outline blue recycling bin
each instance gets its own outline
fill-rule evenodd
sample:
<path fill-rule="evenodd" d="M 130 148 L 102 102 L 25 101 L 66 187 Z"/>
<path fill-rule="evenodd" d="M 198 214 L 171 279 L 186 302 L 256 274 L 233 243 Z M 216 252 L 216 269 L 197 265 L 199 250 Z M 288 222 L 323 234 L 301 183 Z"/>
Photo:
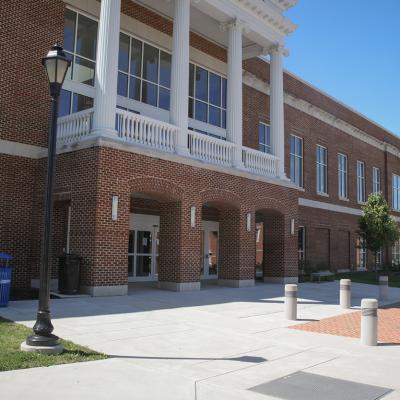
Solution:
<path fill-rule="evenodd" d="M 0 253 L 0 307 L 7 307 L 10 295 L 12 269 L 9 265 L 10 260 L 13 259 L 11 255 L 4 253 Z"/>

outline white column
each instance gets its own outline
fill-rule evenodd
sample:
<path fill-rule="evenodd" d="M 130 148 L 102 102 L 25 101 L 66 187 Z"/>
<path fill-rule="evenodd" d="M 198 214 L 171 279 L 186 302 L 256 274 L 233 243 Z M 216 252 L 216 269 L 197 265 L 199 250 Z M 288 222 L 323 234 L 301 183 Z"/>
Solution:
<path fill-rule="evenodd" d="M 93 129 L 95 134 L 104 135 L 116 135 L 115 122 L 116 114 L 117 92 L 118 56 L 119 46 L 120 16 L 120 10 L 121 0 L 102 0 L 98 32 L 95 93 L 94 104 Z"/>
<path fill-rule="evenodd" d="M 227 119 L 226 123 L 227 133 L 227 140 L 236 144 L 233 156 L 233 165 L 237 167 L 242 167 L 242 90 L 242 34 L 243 24 L 239 21 L 234 21 L 226 26 L 229 34 L 228 49 L 227 92 Z"/>
<path fill-rule="evenodd" d="M 170 117 L 170 122 L 179 128 L 179 134 L 177 140 L 177 152 L 180 154 L 188 154 L 188 106 L 189 84 L 189 46 L 190 24 L 190 0 L 175 0 L 175 7 L 173 29 L 172 54 L 171 77 Z"/>
<path fill-rule="evenodd" d="M 284 166 L 285 158 L 284 122 L 284 104 L 283 81 L 283 56 L 284 48 L 281 46 L 275 46 L 270 52 L 270 114 L 271 136 L 273 151 L 275 155 L 279 158 L 277 165 L 277 176 L 284 179 L 286 178 Z"/>

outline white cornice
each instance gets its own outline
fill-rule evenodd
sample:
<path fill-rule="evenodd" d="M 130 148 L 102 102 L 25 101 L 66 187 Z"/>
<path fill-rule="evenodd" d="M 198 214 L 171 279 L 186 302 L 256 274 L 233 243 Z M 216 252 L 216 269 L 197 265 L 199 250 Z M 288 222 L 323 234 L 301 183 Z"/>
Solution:
<path fill-rule="evenodd" d="M 285 92 L 284 96 L 284 100 L 286 104 L 319 120 L 342 131 L 343 132 L 383 151 L 386 149 L 388 152 L 399 158 L 400 158 L 400 150 L 396 147 L 386 142 L 380 140 L 326 111 L 302 99 L 296 97 L 289 93 Z M 243 71 L 243 83 L 265 94 L 270 95 L 270 85 L 264 81 L 247 71 Z"/>
<path fill-rule="evenodd" d="M 333 212 L 348 214 L 356 216 L 361 216 L 363 213 L 361 209 L 359 209 L 338 205 L 330 203 L 322 202 L 299 197 L 298 202 L 299 206 L 301 206 L 313 208 L 320 209 L 328 211 Z M 391 215 L 393 219 L 398 222 L 400 221 L 400 217 Z"/>
<path fill-rule="evenodd" d="M 6 140 L 0 139 L 0 154 L 4 154 L 12 156 L 16 156 L 34 159 L 38 159 L 46 155 L 47 149 L 42 147 Z"/>

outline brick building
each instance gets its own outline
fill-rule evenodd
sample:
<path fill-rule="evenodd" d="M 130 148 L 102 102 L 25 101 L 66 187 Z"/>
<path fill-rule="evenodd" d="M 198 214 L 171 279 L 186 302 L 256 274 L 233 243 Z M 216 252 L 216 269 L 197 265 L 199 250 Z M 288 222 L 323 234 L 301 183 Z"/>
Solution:
<path fill-rule="evenodd" d="M 73 62 L 61 93 L 58 126 L 57 190 L 54 214 L 52 257 L 54 266 L 52 284 L 56 284 L 58 255 L 65 251 L 82 255 L 82 289 L 94 295 L 125 294 L 130 281 L 158 281 L 160 288 L 175 290 L 198 290 L 202 279 L 218 279 L 219 284 L 237 287 L 252 285 L 257 274 L 270 282 L 297 282 L 298 258 L 340 269 L 365 269 L 373 259 L 358 245 L 357 218 L 369 193 L 382 190 L 398 219 L 400 215 L 400 138 L 282 69 L 285 37 L 296 28 L 283 14 L 296 0 L 220 0 L 192 2 L 188 0 L 161 1 L 151 0 L 41 0 L 26 3 L 13 0 L 0 3 L 1 38 L 0 56 L 5 67 L 1 75 L 0 150 L 1 167 L 0 249 L 14 255 L 14 286 L 18 288 L 37 286 L 38 280 L 49 103 L 47 82 L 40 60 L 55 41 L 60 41 Z M 400 245 L 381 251 L 381 263 L 400 262 Z"/>

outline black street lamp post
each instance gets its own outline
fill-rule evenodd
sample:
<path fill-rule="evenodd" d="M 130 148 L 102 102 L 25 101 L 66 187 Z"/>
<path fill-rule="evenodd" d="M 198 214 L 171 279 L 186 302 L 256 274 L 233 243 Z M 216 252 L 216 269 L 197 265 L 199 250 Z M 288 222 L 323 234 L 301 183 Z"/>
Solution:
<path fill-rule="evenodd" d="M 57 133 L 57 125 L 58 103 L 61 88 L 63 84 L 66 74 L 71 62 L 67 58 L 61 46 L 55 44 L 51 49 L 45 58 L 42 59 L 42 63 L 46 70 L 49 83 L 52 106 L 50 127 L 48 139 L 48 164 L 45 191 L 46 195 L 45 200 L 45 205 L 44 226 L 41 245 L 41 256 L 40 275 L 39 298 L 37 319 L 33 329 L 33 334 L 26 339 L 26 345 L 36 347 L 50 347 L 58 345 L 58 337 L 52 333 L 53 327 L 51 320 L 49 308 L 50 288 L 50 275 L 49 256 L 54 195 L 55 175 L 55 164 Z"/>

